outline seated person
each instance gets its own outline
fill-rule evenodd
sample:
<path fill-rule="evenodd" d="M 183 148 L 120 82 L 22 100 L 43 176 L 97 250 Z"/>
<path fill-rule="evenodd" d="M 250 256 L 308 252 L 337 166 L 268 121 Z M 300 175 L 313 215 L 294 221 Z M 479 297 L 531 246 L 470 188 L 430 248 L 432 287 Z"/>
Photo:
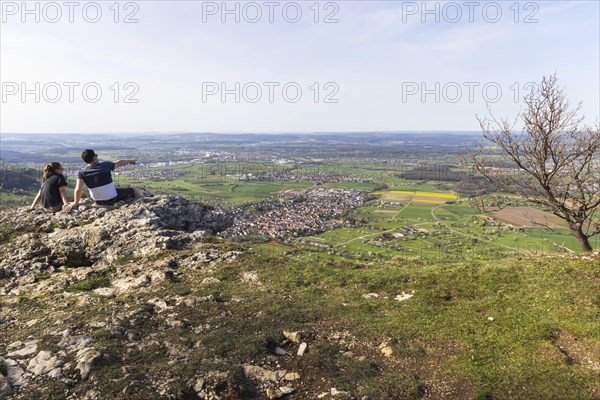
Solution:
<path fill-rule="evenodd" d="M 133 188 L 116 188 L 113 183 L 111 171 L 115 169 L 129 164 L 135 165 L 137 160 L 119 160 L 115 162 L 106 161 L 98 162 L 98 156 L 92 149 L 87 149 L 82 152 L 82 158 L 87 165 L 78 171 L 78 177 L 75 190 L 74 201 L 65 206 L 63 210 L 67 212 L 77 205 L 82 197 L 84 183 L 88 187 L 91 199 L 101 205 L 111 205 L 121 200 L 131 198 L 135 198 L 135 192 Z"/>
<path fill-rule="evenodd" d="M 63 205 L 67 205 L 69 201 L 73 201 L 73 197 L 68 197 L 65 189 L 68 184 L 63 174 L 64 169 L 61 163 L 57 162 L 48 163 L 44 168 L 43 179 L 41 187 L 32 204 L 26 211 L 33 211 L 41 199 L 43 207 L 48 211 L 54 213 L 62 210 Z"/>

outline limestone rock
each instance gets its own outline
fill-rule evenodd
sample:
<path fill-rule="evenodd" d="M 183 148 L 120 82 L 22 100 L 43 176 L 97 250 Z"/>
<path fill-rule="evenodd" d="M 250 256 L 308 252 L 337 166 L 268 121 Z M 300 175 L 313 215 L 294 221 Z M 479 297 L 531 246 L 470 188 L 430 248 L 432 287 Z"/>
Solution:
<path fill-rule="evenodd" d="M 128 290 L 135 289 L 147 286 L 151 283 L 151 279 L 148 275 L 144 275 L 139 277 L 128 277 L 113 281 L 112 286 L 116 288 L 118 291 L 123 292 Z"/>
<path fill-rule="evenodd" d="M 22 346 L 23 348 L 23 342 L 21 341 L 16 341 L 14 342 L 13 342 L 8 345 L 7 344 L 6 350 L 9 351 L 21 348 Z"/>
<path fill-rule="evenodd" d="M 293 331 L 295 332 L 287 331 L 283 331 L 283 334 L 285 338 L 295 343 L 301 343 L 303 334 L 302 335 L 302 332 Z"/>
<path fill-rule="evenodd" d="M 214 284 L 222 282 L 217 278 L 211 277 L 207 277 L 203 279 L 202 283 L 205 284 Z"/>
<path fill-rule="evenodd" d="M 298 349 L 297 354 L 298 356 L 302 356 L 304 355 L 306 351 L 308 346 L 307 343 L 303 342 L 304 343 L 301 343 Z"/>
<path fill-rule="evenodd" d="M 40 351 L 35 357 L 30 360 L 28 365 L 27 370 L 31 372 L 37 376 L 44 375 L 48 375 L 55 378 L 61 376 L 61 366 L 64 365 L 64 361 L 60 360 L 58 356 L 49 351 Z"/>
<path fill-rule="evenodd" d="M 391 346 L 391 344 L 396 341 L 393 339 L 389 339 L 379 344 L 379 348 L 382 354 L 386 357 L 391 357 L 393 354 L 393 350 Z"/>
<path fill-rule="evenodd" d="M 266 394 L 269 399 L 278 399 L 288 394 L 292 394 L 295 390 L 294 388 L 283 386 L 284 387 L 280 387 L 277 389 L 269 388 L 266 390 Z"/>
<path fill-rule="evenodd" d="M 24 375 L 24 371 L 18 364 L 15 360 L 9 359 L 4 359 L 4 366 L 6 370 L 6 378 L 9 382 L 12 388 L 24 386 L 26 382 L 23 376 Z"/>
<path fill-rule="evenodd" d="M 285 380 L 290 381 L 296 380 L 300 379 L 300 375 L 297 373 L 287 373 L 284 377 Z"/>
<path fill-rule="evenodd" d="M 410 290 L 412 291 L 404 292 L 404 291 L 400 294 L 398 294 L 395 298 L 395 300 L 400 301 L 405 301 L 413 297 L 415 292 L 414 290 Z"/>
<path fill-rule="evenodd" d="M 39 321 L 38 319 L 34 319 L 32 320 L 31 320 L 25 323 L 25 324 L 27 327 L 31 327 L 37 324 Z"/>
<path fill-rule="evenodd" d="M 281 390 L 277 389 L 268 388 L 266 391 L 266 396 L 267 394 L 268 399 L 278 399 L 284 396 L 283 392 Z"/>
<path fill-rule="evenodd" d="M 21 344 L 21 342 L 16 342 L 9 345 L 9 348 L 14 348 L 15 346 L 19 347 L 22 345 L 23 347 L 18 350 L 11 351 L 7 355 L 8 358 L 25 358 L 31 356 L 37 352 L 37 344 L 40 340 L 32 340 Z"/>
<path fill-rule="evenodd" d="M 72 351 L 82 349 L 89 344 L 93 340 L 89 337 L 84 335 L 78 335 L 70 336 L 70 330 L 67 330 L 62 333 L 63 338 L 59 341 L 58 345 L 60 348 Z"/>
<path fill-rule="evenodd" d="M 335 388 L 331 388 L 330 390 L 331 396 L 335 397 L 342 396 L 348 396 L 351 394 L 348 392 L 339 390 Z"/>
<path fill-rule="evenodd" d="M 363 295 L 363 298 L 370 300 L 375 299 L 379 299 L 380 297 L 381 296 L 377 293 L 368 293 Z"/>
<path fill-rule="evenodd" d="M 194 383 L 193 388 L 197 394 L 199 394 L 201 393 L 204 386 L 205 381 L 204 378 L 200 377 L 199 379 L 198 377 Z"/>
<path fill-rule="evenodd" d="M 279 390 L 285 395 L 293 393 L 295 390 L 295 389 L 291 387 L 283 386 L 284 387 L 279 387 Z"/>
<path fill-rule="evenodd" d="M 90 390 L 90 391 L 86 393 L 82 400 L 99 400 L 101 397 L 101 392 L 97 390 Z"/>
<path fill-rule="evenodd" d="M 92 367 L 95 362 L 100 359 L 101 353 L 95 349 L 90 347 L 91 348 L 84 348 L 79 350 L 74 360 L 78 363 L 74 369 L 79 370 L 82 381 L 88 377 Z"/>
<path fill-rule="evenodd" d="M 194 307 L 201 303 L 208 302 L 215 302 L 216 298 L 211 294 L 212 295 L 197 297 L 193 297 L 184 299 L 183 302 L 187 307 Z"/>
<path fill-rule="evenodd" d="M 97 294 L 99 296 L 111 298 L 115 297 L 115 292 L 117 291 L 113 288 L 108 287 L 104 287 L 102 288 L 98 288 L 93 290 L 93 293 Z"/>
<path fill-rule="evenodd" d="M 244 373 L 247 378 L 252 378 L 256 379 L 260 381 L 268 381 L 277 382 L 287 374 L 287 371 L 283 370 L 277 371 L 273 371 L 265 369 L 259 366 L 244 364 L 243 369 Z"/>
<path fill-rule="evenodd" d="M 0 376 L 0 399 L 12 393 L 12 389 L 7 378 L 5 378 L 1 373 Z"/>
<path fill-rule="evenodd" d="M 391 347 L 387 346 L 380 348 L 382 354 L 387 357 L 391 357 L 393 354 L 393 350 Z"/>
<path fill-rule="evenodd" d="M 242 282 L 244 282 L 255 285 L 259 285 L 260 283 L 258 276 L 258 272 L 256 271 L 251 271 L 249 272 L 243 272 L 241 278 Z"/>
<path fill-rule="evenodd" d="M 230 385 L 230 376 L 229 372 L 225 372 L 214 370 L 209 372 L 204 376 L 197 377 L 189 383 L 199 399 L 219 399 L 220 397 L 217 393 L 227 389 Z"/>
<path fill-rule="evenodd" d="M 149 299 L 147 303 L 153 306 L 158 312 L 167 310 L 168 309 L 168 305 L 166 301 L 163 299 L 156 298 L 152 299 Z"/>
<path fill-rule="evenodd" d="M 4 255 L 0 262 L 0 277 L 17 277 L 40 272 L 48 268 L 65 266 L 74 267 L 89 266 L 100 261 L 113 262 L 123 257 L 141 257 L 162 252 L 166 249 L 185 249 L 199 243 L 206 234 L 217 234 L 232 225 L 234 217 L 222 211 L 175 196 L 161 195 L 120 202 L 112 206 L 95 206 L 88 200 L 84 201 L 79 208 L 69 213 L 50 214 L 39 208 L 26 217 L 11 210 L 0 212 L 0 225 L 9 227 L 16 232 L 32 232 L 20 235 L 18 241 L 8 241 L 9 236 L 0 235 L 0 253 Z"/>

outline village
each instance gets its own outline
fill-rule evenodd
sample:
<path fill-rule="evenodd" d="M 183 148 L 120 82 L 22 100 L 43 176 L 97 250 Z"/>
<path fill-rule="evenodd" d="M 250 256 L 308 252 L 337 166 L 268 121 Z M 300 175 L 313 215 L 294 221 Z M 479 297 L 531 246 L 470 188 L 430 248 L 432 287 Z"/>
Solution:
<path fill-rule="evenodd" d="M 352 177 L 336 173 L 324 172 L 297 172 L 293 173 L 286 171 L 282 171 L 272 172 L 270 171 L 260 175 L 251 173 L 239 174 L 233 175 L 232 177 L 240 181 L 275 181 L 298 182 L 313 182 L 318 185 L 333 182 L 349 182 L 372 183 L 374 181 L 370 178 Z"/>
<path fill-rule="evenodd" d="M 235 222 L 223 235 L 229 237 L 240 237 L 254 235 L 284 239 L 296 236 L 308 235 L 332 229 L 342 224 L 344 212 L 361 206 L 367 199 L 367 194 L 361 191 L 346 189 L 328 189 L 318 188 L 308 190 L 298 193 L 290 192 L 278 194 L 274 200 L 269 200 L 258 205 L 238 207 L 231 210 L 235 217 Z"/>

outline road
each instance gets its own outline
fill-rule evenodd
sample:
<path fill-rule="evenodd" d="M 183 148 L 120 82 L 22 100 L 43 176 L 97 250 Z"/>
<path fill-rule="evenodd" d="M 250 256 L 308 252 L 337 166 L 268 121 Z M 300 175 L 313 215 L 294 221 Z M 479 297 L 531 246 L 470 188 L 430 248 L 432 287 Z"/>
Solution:
<path fill-rule="evenodd" d="M 464 236 L 471 239 L 475 239 L 479 241 L 487 242 L 497 246 L 512 250 L 526 256 L 530 255 L 528 253 L 520 249 L 509 246 L 495 242 L 495 241 L 472 236 L 468 234 L 458 230 L 450 227 L 443 222 L 435 215 L 435 211 L 439 208 L 444 206 L 446 204 L 442 204 L 433 208 L 431 211 L 431 214 L 435 221 L 441 224 L 445 227 L 450 231 L 456 234 Z"/>
<path fill-rule="evenodd" d="M 369 237 L 383 234 L 396 231 L 399 229 L 397 228 L 379 232 L 354 238 L 347 241 L 339 244 L 333 247 L 339 247 L 351 242 Z M 411 204 L 414 198 L 414 195 L 413 198 L 397 213 L 391 218 L 394 219 Z"/>

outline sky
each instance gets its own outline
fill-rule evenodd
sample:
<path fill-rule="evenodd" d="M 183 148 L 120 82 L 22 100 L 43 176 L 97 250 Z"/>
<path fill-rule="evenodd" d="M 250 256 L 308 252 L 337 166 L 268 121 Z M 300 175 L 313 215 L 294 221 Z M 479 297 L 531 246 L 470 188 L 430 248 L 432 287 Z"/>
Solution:
<path fill-rule="evenodd" d="M 0 133 L 191 132 L 220 132 L 475 131 L 480 130 L 476 116 L 515 119 L 523 107 L 523 98 L 543 76 L 556 75 L 574 105 L 581 101 L 586 124 L 595 124 L 600 114 L 600 1 L 588 1 L 312 1 L 96 1 L 50 2 L 1 0 L 0 5 Z"/>

